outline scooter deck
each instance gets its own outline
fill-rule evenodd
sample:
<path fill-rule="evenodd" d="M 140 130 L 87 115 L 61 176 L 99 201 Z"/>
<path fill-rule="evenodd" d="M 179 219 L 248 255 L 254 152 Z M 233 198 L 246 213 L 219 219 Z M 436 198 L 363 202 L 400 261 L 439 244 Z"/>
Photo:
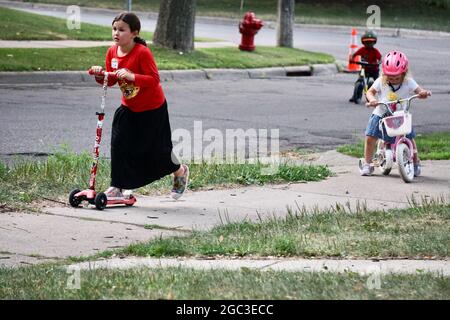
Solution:
<path fill-rule="evenodd" d="M 94 204 L 95 196 L 96 198 L 97 192 L 94 190 L 90 189 L 86 189 L 79 192 L 75 194 L 75 197 L 89 202 L 90 204 Z M 113 205 L 119 205 L 124 204 L 122 205 L 132 206 L 137 200 L 132 194 L 130 197 L 119 199 L 115 199 L 107 200 L 106 206 Z"/>
<path fill-rule="evenodd" d="M 129 198 L 119 199 L 109 200 L 108 198 L 107 202 L 107 206 L 112 205 L 117 205 L 124 204 L 128 206 L 132 206 L 137 200 L 134 196 L 130 196 Z"/>

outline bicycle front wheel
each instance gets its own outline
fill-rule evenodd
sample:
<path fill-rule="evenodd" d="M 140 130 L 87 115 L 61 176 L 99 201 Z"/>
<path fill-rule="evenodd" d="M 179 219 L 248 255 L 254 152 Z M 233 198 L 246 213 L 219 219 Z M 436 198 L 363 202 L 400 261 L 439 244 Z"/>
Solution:
<path fill-rule="evenodd" d="M 414 177 L 414 165 L 412 160 L 411 153 L 412 152 L 409 148 L 405 143 L 401 143 L 397 146 L 396 153 L 396 160 L 399 170 L 400 175 L 404 181 L 404 182 L 408 183 L 412 182 L 412 181 Z"/>
<path fill-rule="evenodd" d="M 361 100 L 364 88 L 364 81 L 359 79 L 355 83 L 354 91 L 354 95 L 353 96 L 355 100 Z"/>

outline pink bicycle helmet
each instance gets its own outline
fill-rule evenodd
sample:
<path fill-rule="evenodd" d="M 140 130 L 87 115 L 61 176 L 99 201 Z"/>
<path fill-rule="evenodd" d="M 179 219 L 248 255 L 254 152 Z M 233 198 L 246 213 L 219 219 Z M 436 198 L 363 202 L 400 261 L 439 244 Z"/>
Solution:
<path fill-rule="evenodd" d="M 408 60 L 405 54 L 399 51 L 392 51 L 388 53 L 387 53 L 384 58 L 382 64 L 382 68 L 383 74 L 390 76 L 394 76 L 399 75 L 408 71 Z"/>

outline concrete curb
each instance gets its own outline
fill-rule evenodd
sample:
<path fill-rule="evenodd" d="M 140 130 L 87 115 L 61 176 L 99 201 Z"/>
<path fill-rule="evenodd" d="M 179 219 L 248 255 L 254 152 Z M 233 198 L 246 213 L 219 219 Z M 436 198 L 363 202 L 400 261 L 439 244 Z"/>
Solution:
<path fill-rule="evenodd" d="M 438 274 L 446 276 L 450 275 L 450 264 L 445 260 L 354 260 L 310 259 L 237 259 L 207 260 L 187 258 L 143 258 L 131 257 L 123 259 L 115 258 L 106 260 L 86 262 L 73 265 L 83 270 L 106 269 L 125 269 L 142 267 L 153 268 L 179 267 L 206 270 L 221 269 L 238 271 L 244 268 L 263 271 L 313 272 L 331 272 L 340 273 L 353 272 L 363 275 L 414 274 L 422 273 L 424 272 Z"/>
<path fill-rule="evenodd" d="M 266 68 L 244 69 L 209 69 L 187 70 L 164 70 L 160 71 L 161 82 L 172 81 L 215 80 L 263 79 L 276 77 L 297 76 L 321 76 L 337 74 L 340 70 L 335 62 L 331 64 L 315 64 L 311 66 L 297 66 Z M 82 84 L 94 84 L 95 82 L 92 77 L 88 75 L 86 71 L 43 71 L 39 72 L 0 72 L 0 85 L 21 84 Z"/>
<path fill-rule="evenodd" d="M 92 77 L 88 75 L 86 71 L 59 71 L 55 72 L 51 71 L 44 71 L 40 72 L 0 72 L 0 84 L 25 84 L 62 83 L 83 83 L 90 82 L 94 83 Z"/>

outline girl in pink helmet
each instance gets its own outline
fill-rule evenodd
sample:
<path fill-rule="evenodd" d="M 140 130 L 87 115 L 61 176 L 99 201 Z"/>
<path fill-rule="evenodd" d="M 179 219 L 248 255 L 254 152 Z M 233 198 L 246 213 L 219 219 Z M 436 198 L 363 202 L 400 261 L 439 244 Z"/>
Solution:
<path fill-rule="evenodd" d="M 378 102 L 383 102 L 407 98 L 413 93 L 418 95 L 424 99 L 428 97 L 428 92 L 419 86 L 415 80 L 408 74 L 408 60 L 405 54 L 399 51 L 391 51 L 384 56 L 382 63 L 382 76 L 378 78 L 368 90 L 366 96 L 368 101 L 367 105 L 376 107 L 370 117 L 365 133 L 366 134 L 364 151 L 365 163 L 360 170 L 362 176 L 368 176 L 372 174 L 374 170 L 372 162 L 373 154 L 378 139 L 382 139 L 387 142 L 393 144 L 396 138 L 389 137 L 383 126 L 383 133 L 379 128 L 379 121 L 386 115 L 387 111 L 385 106 L 377 106 Z M 417 155 L 417 148 L 414 140 L 415 134 L 414 129 L 407 137 L 412 140 L 414 147 L 414 176 L 420 175 L 421 169 L 420 162 Z"/>

